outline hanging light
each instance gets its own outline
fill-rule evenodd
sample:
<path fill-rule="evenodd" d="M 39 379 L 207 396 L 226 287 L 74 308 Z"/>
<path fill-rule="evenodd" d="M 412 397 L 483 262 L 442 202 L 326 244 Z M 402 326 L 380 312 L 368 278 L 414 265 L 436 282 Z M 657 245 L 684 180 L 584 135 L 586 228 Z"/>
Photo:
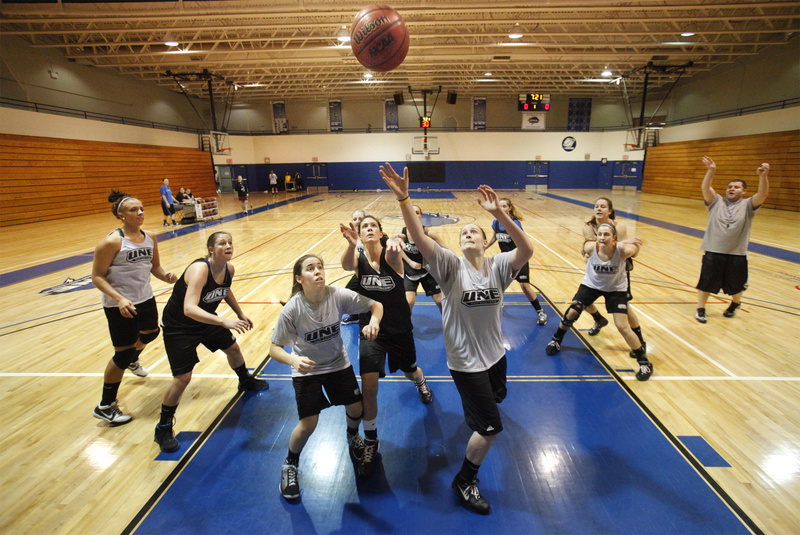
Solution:
<path fill-rule="evenodd" d="M 337 33 L 337 40 L 342 43 L 346 43 L 350 41 L 351 40 L 349 32 L 347 30 L 346 26 L 342 26 L 340 30 Z"/>
<path fill-rule="evenodd" d="M 179 46 L 179 42 L 175 40 L 173 36 L 170 34 L 166 34 L 164 38 L 164 45 L 171 47 L 175 47 Z"/>
<path fill-rule="evenodd" d="M 515 23 L 515 24 L 508 36 L 511 39 L 519 39 L 523 37 L 523 35 L 520 31 L 519 27 L 519 23 Z"/>

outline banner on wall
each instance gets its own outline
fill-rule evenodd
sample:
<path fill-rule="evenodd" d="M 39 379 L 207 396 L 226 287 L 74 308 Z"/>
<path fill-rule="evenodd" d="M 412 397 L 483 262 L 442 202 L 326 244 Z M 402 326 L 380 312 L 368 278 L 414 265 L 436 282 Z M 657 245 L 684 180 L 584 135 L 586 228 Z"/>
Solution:
<path fill-rule="evenodd" d="M 285 101 L 276 101 L 272 103 L 273 113 L 273 133 L 279 134 L 288 132 L 288 121 L 286 116 Z"/>
<path fill-rule="evenodd" d="M 329 131 L 334 132 L 339 132 L 343 130 L 341 99 L 335 98 L 331 98 L 329 101 L 328 111 L 329 119 Z"/>
<path fill-rule="evenodd" d="M 399 131 L 399 121 L 397 104 L 393 98 L 384 100 L 384 131 Z"/>
<path fill-rule="evenodd" d="M 473 97 L 472 116 L 471 125 L 472 123 L 472 130 L 486 130 L 486 97 Z"/>
<path fill-rule="evenodd" d="M 546 128 L 546 120 L 547 112 L 522 112 L 522 120 L 521 129 L 524 130 L 544 131 Z"/>

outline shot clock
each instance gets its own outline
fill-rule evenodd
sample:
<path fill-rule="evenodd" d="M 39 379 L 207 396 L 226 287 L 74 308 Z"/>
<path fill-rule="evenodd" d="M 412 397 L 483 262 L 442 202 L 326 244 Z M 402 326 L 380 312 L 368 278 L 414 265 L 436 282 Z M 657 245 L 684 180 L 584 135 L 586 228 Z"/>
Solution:
<path fill-rule="evenodd" d="M 525 93 L 523 94 L 519 94 L 518 107 L 518 111 L 548 111 L 550 108 L 550 94 L 534 93 Z"/>

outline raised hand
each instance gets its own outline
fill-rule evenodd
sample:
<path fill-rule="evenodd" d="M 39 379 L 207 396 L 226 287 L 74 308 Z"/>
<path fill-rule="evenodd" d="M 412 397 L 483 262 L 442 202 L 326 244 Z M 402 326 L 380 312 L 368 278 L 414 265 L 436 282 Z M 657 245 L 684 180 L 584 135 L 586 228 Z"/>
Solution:
<path fill-rule="evenodd" d="M 379 172 L 384 181 L 396 196 L 398 200 L 401 200 L 408 196 L 408 187 L 409 183 L 408 172 L 408 167 L 404 168 L 403 176 L 400 176 L 388 162 L 384 166 L 380 166 Z"/>
<path fill-rule="evenodd" d="M 764 175 L 768 175 L 769 170 L 771 166 L 767 163 L 762 163 L 760 167 L 757 169 L 757 173 L 759 176 Z"/>
<path fill-rule="evenodd" d="M 347 226 L 340 223 L 340 230 L 343 236 L 347 241 L 351 245 L 355 247 L 357 244 L 358 239 L 358 235 L 354 225 L 351 221 Z"/>
<path fill-rule="evenodd" d="M 499 210 L 499 198 L 492 188 L 486 185 L 479 185 L 478 190 L 482 197 L 483 198 L 476 199 L 479 205 L 488 212 L 493 212 Z"/>
<path fill-rule="evenodd" d="M 707 168 L 710 169 L 716 169 L 716 166 L 714 162 L 710 157 L 706 156 L 702 157 L 702 161 Z"/>

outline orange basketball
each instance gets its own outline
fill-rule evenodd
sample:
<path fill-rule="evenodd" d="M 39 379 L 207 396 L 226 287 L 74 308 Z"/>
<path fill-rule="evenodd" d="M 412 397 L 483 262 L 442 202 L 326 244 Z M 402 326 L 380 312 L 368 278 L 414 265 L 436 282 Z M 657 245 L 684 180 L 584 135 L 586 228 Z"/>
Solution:
<path fill-rule="evenodd" d="M 368 69 L 378 72 L 386 72 L 395 69 L 404 61 L 409 49 L 409 34 L 404 21 L 398 12 L 386 5 L 370 5 L 361 10 L 356 16 L 351 26 L 350 33 L 352 50 L 357 60 Z"/>

